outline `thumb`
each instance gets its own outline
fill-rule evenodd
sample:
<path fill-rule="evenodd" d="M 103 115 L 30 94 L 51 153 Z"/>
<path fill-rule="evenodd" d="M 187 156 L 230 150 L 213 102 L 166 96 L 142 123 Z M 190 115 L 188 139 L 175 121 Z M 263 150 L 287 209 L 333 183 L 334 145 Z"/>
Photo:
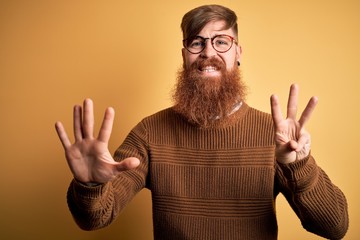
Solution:
<path fill-rule="evenodd" d="M 139 166 L 140 164 L 140 160 L 138 158 L 132 157 L 130 157 L 123 160 L 116 165 L 116 169 L 119 171 L 124 171 L 133 169 Z"/>

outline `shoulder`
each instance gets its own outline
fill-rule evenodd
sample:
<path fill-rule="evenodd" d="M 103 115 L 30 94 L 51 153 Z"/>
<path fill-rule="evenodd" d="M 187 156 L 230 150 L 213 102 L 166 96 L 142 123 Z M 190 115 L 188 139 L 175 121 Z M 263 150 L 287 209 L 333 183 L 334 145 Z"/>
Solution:
<path fill-rule="evenodd" d="M 272 123 L 272 118 L 271 114 L 257 109 L 248 105 L 245 103 L 243 104 L 247 107 L 246 116 L 245 118 L 252 120 L 256 120 L 255 119 L 270 123 L 271 125 Z"/>
<path fill-rule="evenodd" d="M 248 141 L 252 139 L 259 138 L 257 143 L 261 142 L 262 144 L 269 145 L 273 145 L 274 133 L 273 122 L 271 114 L 261 111 L 252 107 L 248 107 L 247 111 L 239 126 L 242 132 L 241 137 L 243 137 L 244 141 Z"/>
<path fill-rule="evenodd" d="M 179 117 L 177 113 L 174 111 L 172 107 L 170 107 L 165 109 L 164 109 L 157 112 L 142 119 L 142 121 L 144 124 L 148 124 L 154 122 L 162 122 L 166 121 L 173 120 Z"/>
<path fill-rule="evenodd" d="M 164 109 L 157 112 L 142 119 L 140 123 L 137 125 L 140 125 L 145 128 L 149 130 L 153 129 L 153 130 L 161 128 L 165 128 L 178 127 L 182 124 L 184 124 L 184 120 L 181 115 L 180 115 L 171 107 Z"/>

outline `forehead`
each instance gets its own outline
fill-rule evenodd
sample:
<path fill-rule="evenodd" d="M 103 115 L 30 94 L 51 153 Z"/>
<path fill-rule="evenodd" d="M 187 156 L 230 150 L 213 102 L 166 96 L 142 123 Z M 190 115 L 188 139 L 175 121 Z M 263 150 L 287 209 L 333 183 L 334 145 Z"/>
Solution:
<path fill-rule="evenodd" d="M 224 20 L 219 20 L 221 21 L 212 21 L 206 24 L 203 28 L 198 34 L 200 36 L 207 37 L 211 37 L 218 34 L 227 34 L 233 36 L 234 36 L 234 31 L 230 28 L 226 29 L 226 24 Z"/>

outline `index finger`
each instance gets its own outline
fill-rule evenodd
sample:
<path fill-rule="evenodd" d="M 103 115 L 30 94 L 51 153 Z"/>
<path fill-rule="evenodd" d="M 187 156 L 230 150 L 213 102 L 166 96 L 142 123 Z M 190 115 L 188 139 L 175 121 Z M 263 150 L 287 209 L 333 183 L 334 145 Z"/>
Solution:
<path fill-rule="evenodd" d="M 113 108 L 109 107 L 110 108 L 107 108 L 105 113 L 101 128 L 100 129 L 98 139 L 99 141 L 106 142 L 106 144 L 109 140 L 111 135 L 113 123 L 115 113 Z"/>
<path fill-rule="evenodd" d="M 278 98 L 276 95 L 272 95 L 270 99 L 271 105 L 271 112 L 272 116 L 275 126 L 277 126 L 283 119 L 282 112 L 281 114 L 281 109 Z"/>

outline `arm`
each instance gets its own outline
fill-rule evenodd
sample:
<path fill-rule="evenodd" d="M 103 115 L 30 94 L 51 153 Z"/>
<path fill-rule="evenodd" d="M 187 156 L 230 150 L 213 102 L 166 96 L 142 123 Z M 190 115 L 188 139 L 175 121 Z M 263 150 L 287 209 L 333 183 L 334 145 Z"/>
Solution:
<path fill-rule="evenodd" d="M 310 155 L 304 159 L 297 161 L 293 163 L 285 164 L 278 163 L 276 169 L 276 180 L 279 188 L 301 221 L 304 228 L 309 231 L 316 234 L 329 239 L 341 239 L 346 234 L 348 227 L 348 215 L 346 198 L 339 188 L 333 184 L 325 172 L 321 168 L 317 166 L 313 157 Z"/>
<path fill-rule="evenodd" d="M 106 110 L 104 118 L 98 137 L 93 136 L 94 121 L 93 108 L 93 102 L 88 98 L 84 102 L 83 112 L 81 106 L 74 106 L 74 131 L 75 141 L 72 145 L 61 122 L 56 122 L 56 129 L 61 142 L 64 148 L 67 162 L 74 178 L 69 188 L 68 195 L 68 201 L 69 207 L 76 221 L 81 228 L 89 230 L 105 226 L 111 222 L 116 216 L 119 211 L 118 207 L 115 203 L 119 198 L 123 197 L 124 193 L 129 193 L 129 190 L 125 191 L 125 189 L 132 189 L 130 184 L 126 183 L 132 179 L 127 177 L 129 170 L 135 170 L 140 164 L 139 158 L 127 156 L 119 161 L 115 161 L 109 152 L 108 147 L 108 143 L 111 133 L 114 116 L 114 112 L 111 107 Z M 128 194 L 130 197 L 134 195 Z M 89 187 L 94 185 L 96 187 Z"/>
<path fill-rule="evenodd" d="M 142 155 L 134 152 L 130 156 L 136 156 L 140 159 L 142 159 L 140 165 L 135 169 L 124 171 L 108 182 L 94 187 L 89 187 L 74 180 L 71 183 L 69 187 L 67 196 L 69 208 L 77 224 L 84 230 L 93 230 L 107 226 L 114 221 L 121 212 L 139 191 L 145 187 L 147 174 L 148 170 L 147 157 L 142 157 Z M 117 150 L 115 154 L 115 160 L 119 160 L 124 159 L 124 155 L 127 151 L 125 145 L 128 141 L 128 139 L 133 137 L 135 133 L 131 132 L 122 145 Z"/>
<path fill-rule="evenodd" d="M 348 227 L 348 220 L 347 205 L 345 197 L 341 191 L 332 183 L 324 171 L 316 165 L 314 158 L 310 154 L 310 134 L 306 131 L 304 127 L 315 107 L 317 103 L 317 97 L 311 98 L 309 102 L 298 121 L 296 121 L 298 89 L 297 85 L 292 85 L 290 91 L 287 109 L 287 119 L 283 118 L 281 112 L 278 99 L 274 94 L 271 98 L 271 110 L 274 123 L 276 151 L 275 149 L 276 165 L 276 182 L 292 207 L 300 219 L 305 229 L 318 235 L 332 239 L 341 239 L 345 234 Z"/>

